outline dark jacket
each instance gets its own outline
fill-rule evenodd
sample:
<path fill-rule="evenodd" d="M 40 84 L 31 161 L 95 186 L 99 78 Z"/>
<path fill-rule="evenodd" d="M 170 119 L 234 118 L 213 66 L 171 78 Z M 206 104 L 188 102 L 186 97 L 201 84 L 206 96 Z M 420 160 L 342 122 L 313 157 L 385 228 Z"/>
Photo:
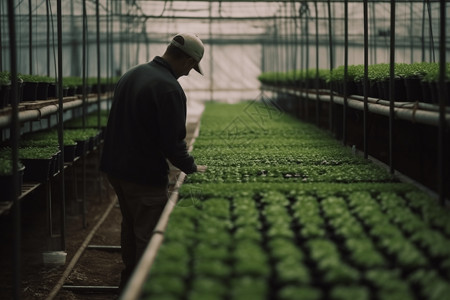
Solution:
<path fill-rule="evenodd" d="M 153 61 L 134 67 L 123 75 L 117 84 L 105 134 L 103 151 L 100 168 L 103 171 L 117 178 L 138 183 L 159 186 L 167 185 L 169 168 L 166 159 L 187 174 L 195 172 L 197 168 L 192 157 L 187 151 L 185 140 L 186 134 L 186 96 L 171 68 L 161 57 L 156 57 Z"/>

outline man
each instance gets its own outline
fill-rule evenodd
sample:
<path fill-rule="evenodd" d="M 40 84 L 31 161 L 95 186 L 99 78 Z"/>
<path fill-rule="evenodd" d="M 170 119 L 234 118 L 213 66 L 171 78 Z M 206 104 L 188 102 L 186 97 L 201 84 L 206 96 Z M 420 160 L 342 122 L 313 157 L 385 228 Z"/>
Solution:
<path fill-rule="evenodd" d="M 124 74 L 118 82 L 115 91 L 104 140 L 104 145 L 100 168 L 105 172 L 118 197 L 122 215 L 121 234 L 122 257 L 125 267 L 121 274 L 120 291 L 124 288 L 150 239 L 154 228 L 168 199 L 168 160 L 176 167 L 187 174 L 206 171 L 206 166 L 197 166 L 187 150 L 185 141 L 186 133 L 186 95 L 176 79 L 188 75 L 192 68 L 201 73 L 199 63 L 203 56 L 204 46 L 200 39 L 194 34 L 182 33 L 173 38 L 162 57 L 157 56 L 151 62 L 136 66 Z"/>

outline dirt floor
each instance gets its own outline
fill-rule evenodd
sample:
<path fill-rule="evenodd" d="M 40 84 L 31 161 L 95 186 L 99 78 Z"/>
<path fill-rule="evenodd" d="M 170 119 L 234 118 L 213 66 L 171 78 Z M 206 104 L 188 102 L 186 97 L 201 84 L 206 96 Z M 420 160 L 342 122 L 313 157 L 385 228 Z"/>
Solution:
<path fill-rule="evenodd" d="M 86 215 L 84 219 L 81 212 L 74 214 L 73 208 L 67 207 L 66 230 L 66 246 L 65 251 L 67 255 L 65 265 L 60 266 L 44 265 L 42 257 L 42 253 L 49 250 L 59 250 L 60 238 L 49 239 L 48 226 L 44 187 L 36 189 L 33 194 L 22 200 L 21 214 L 22 220 L 21 257 L 21 283 L 22 299 L 46 299 L 55 287 L 76 253 L 92 230 L 114 199 L 112 191 L 106 181 L 102 179 L 102 192 L 101 199 L 97 189 L 87 186 L 87 191 L 94 190 L 93 194 L 88 191 L 86 201 Z M 120 252 L 88 249 L 83 252 L 74 268 L 63 284 L 65 285 L 98 286 L 118 286 L 122 265 Z M 13 216 L 10 214 L 5 216 L 0 216 L 1 259 L 0 264 L 0 299 L 12 299 L 12 280 L 13 276 L 12 251 L 13 238 L 12 233 L 12 226 Z M 119 206 L 114 205 L 109 214 L 93 236 L 88 245 L 120 246 L 120 226 L 121 218 Z M 114 298 L 114 293 L 92 294 L 77 293 L 63 289 L 56 294 L 55 299 L 110 299 Z M 58 231 L 61 227 L 56 217 L 54 223 L 54 230 Z M 54 216 L 59 213 L 54 211 Z"/>

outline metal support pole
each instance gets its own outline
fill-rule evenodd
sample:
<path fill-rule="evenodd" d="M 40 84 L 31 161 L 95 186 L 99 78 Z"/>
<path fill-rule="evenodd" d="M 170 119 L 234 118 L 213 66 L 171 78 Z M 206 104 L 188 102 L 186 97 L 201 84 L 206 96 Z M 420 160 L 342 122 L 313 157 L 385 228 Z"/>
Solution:
<path fill-rule="evenodd" d="M 97 129 L 100 130 L 101 107 L 100 105 L 101 103 L 101 91 L 100 93 L 101 87 L 101 58 L 100 37 L 100 20 L 99 5 L 99 1 L 96 1 L 96 28 L 97 36 L 96 34 L 97 41 L 96 39 L 97 47 L 97 86 L 98 84 L 97 93 Z"/>
<path fill-rule="evenodd" d="M 83 153 L 81 158 L 82 160 L 82 196 L 83 194 L 81 201 L 82 199 L 82 224 L 83 228 L 87 228 L 87 222 L 86 213 L 87 215 L 86 206 L 86 189 L 87 191 L 86 182 L 86 153 Z"/>
<path fill-rule="evenodd" d="M 439 65 L 440 69 L 439 76 L 439 125 L 438 138 L 439 136 L 438 145 L 438 187 L 439 201 L 443 206 L 445 202 L 445 185 L 448 181 L 446 177 L 445 169 L 446 163 L 446 151 L 447 151 L 445 143 L 446 139 L 446 132 L 447 130 L 445 120 L 445 107 L 448 96 L 445 92 L 450 92 L 445 90 L 446 64 L 446 14 L 446 7 L 445 0 L 440 0 L 440 35 L 439 58 Z"/>
<path fill-rule="evenodd" d="M 395 23 L 396 5 L 395 0 L 391 0 L 390 28 L 390 62 L 389 97 L 390 106 L 389 121 L 389 159 L 390 173 L 393 174 L 395 170 L 394 167 L 393 151 L 394 133 L 394 103 L 395 75 Z"/>
<path fill-rule="evenodd" d="M 425 61 L 425 9 L 426 3 L 424 0 L 423 4 L 422 13 L 422 21 L 421 26 L 422 24 L 421 31 L 421 49 L 422 53 L 421 57 L 421 61 Z"/>
<path fill-rule="evenodd" d="M 209 46 L 209 53 L 210 71 L 210 75 L 209 73 L 210 79 L 209 89 L 210 97 L 211 102 L 214 98 L 214 76 L 213 71 L 214 67 L 213 62 L 213 53 L 212 30 L 213 32 L 212 25 L 212 19 L 213 21 L 212 14 L 212 2 L 209 2 L 209 18 L 210 16 L 208 23 L 208 32 L 210 39 L 211 42 Z"/>
<path fill-rule="evenodd" d="M 329 56 L 330 64 L 330 73 L 334 66 L 333 43 L 332 30 L 332 26 L 331 21 L 332 23 L 331 12 L 331 1 L 329 0 L 327 1 L 328 11 L 328 24 L 329 44 L 329 50 L 330 58 Z M 334 101 L 333 96 L 332 86 L 330 84 L 330 92 L 331 98 L 329 106 L 329 129 L 332 133 L 334 127 L 333 124 L 334 120 L 333 115 L 334 111 L 333 106 Z"/>
<path fill-rule="evenodd" d="M 364 100 L 363 123 L 363 142 L 364 158 L 367 159 L 368 157 L 368 98 L 368 91 L 369 87 L 368 72 L 368 1 L 364 0 L 363 4 L 364 24 L 364 81 L 363 85 L 364 91 L 363 90 Z"/>
<path fill-rule="evenodd" d="M 415 21 L 413 14 L 414 3 L 411 2 L 410 5 L 410 17 L 409 31 L 410 47 L 410 63 L 414 63 L 414 29 L 413 24 Z"/>
<path fill-rule="evenodd" d="M 29 24 L 28 22 L 29 28 L 28 27 L 29 33 L 29 73 L 30 75 L 33 74 L 33 70 L 32 65 L 33 65 L 32 54 L 32 47 L 33 49 L 32 42 L 32 35 L 33 31 L 32 20 L 32 0 L 29 0 L 28 2 L 29 10 L 29 14 L 28 19 L 29 17 Z"/>
<path fill-rule="evenodd" d="M 15 18 L 15 7 L 14 0 L 8 0 L 8 15 L 9 37 L 10 58 L 11 78 L 12 87 L 11 88 L 11 96 L 12 118 L 10 126 L 10 135 L 12 143 L 12 149 L 13 191 L 13 197 L 12 201 L 14 202 L 13 211 L 13 223 L 14 241 L 12 246 L 13 256 L 13 276 L 12 281 L 13 291 L 12 293 L 13 299 L 20 299 L 21 293 L 21 254 L 20 256 L 21 250 L 21 210 L 18 192 L 19 185 L 18 164 L 18 146 L 19 132 L 18 109 L 18 94 L 17 71 L 17 52 L 16 41 Z"/>
<path fill-rule="evenodd" d="M 372 38 L 372 45 L 371 49 L 372 49 L 371 63 L 373 64 L 377 64 L 377 45 L 376 28 L 377 28 L 375 12 L 376 12 L 376 7 L 375 7 L 377 3 L 376 2 L 372 2 L 371 8 L 371 12 L 372 28 L 373 32 L 371 36 Z"/>
<path fill-rule="evenodd" d="M 295 1 L 291 1 L 291 14 L 292 16 L 291 29 L 293 36 L 293 41 L 292 52 L 293 56 L 292 61 L 292 67 L 294 71 L 294 80 L 298 79 L 297 78 L 297 50 L 298 44 L 297 27 L 298 27 L 297 23 L 296 6 Z"/>
<path fill-rule="evenodd" d="M 59 106 L 58 110 L 59 114 L 58 123 L 58 138 L 61 151 L 61 157 L 64 157 L 64 142 L 63 135 L 64 137 L 63 118 L 64 113 L 63 110 L 63 74 L 62 43 L 62 13 L 61 0 L 57 0 L 57 10 L 58 44 L 58 88 Z M 61 250 L 65 250 L 66 247 L 65 244 L 66 227 L 65 222 L 65 201 L 64 166 L 64 162 L 62 158 L 59 162 L 59 168 L 61 179 L 60 190 L 61 188 L 60 204 L 61 226 Z"/>
<path fill-rule="evenodd" d="M 87 97 L 87 71 L 86 73 L 87 65 L 87 61 L 86 63 L 87 55 L 87 37 L 86 37 L 88 33 L 87 30 L 87 17 L 86 4 L 86 0 L 83 0 L 83 6 L 82 4 L 83 14 L 83 22 L 82 28 L 83 26 L 82 35 L 82 95 L 82 127 L 84 130 L 86 123 L 86 119 L 87 105 L 86 101 Z"/>
<path fill-rule="evenodd" d="M 300 48 L 300 78 L 304 78 L 305 67 L 304 62 L 305 62 L 304 45 L 303 38 L 304 40 L 304 24 L 301 11 L 300 12 L 300 38 L 301 36 L 300 43 L 301 43 Z M 303 116 L 306 120 L 306 109 L 307 108 L 303 107 L 303 111 L 301 104 L 303 104 L 305 100 L 303 98 L 303 94 L 304 84 L 302 81 L 301 85 L 300 96 L 300 101 L 298 105 L 299 108 L 298 117 L 302 117 Z"/>
<path fill-rule="evenodd" d="M 316 43 L 315 45 L 316 49 L 316 75 L 315 82 L 317 95 L 316 106 L 315 104 L 316 114 L 316 124 L 319 128 L 320 122 L 320 101 L 318 100 L 319 82 L 319 26 L 318 9 L 317 2 L 314 2 L 316 19 L 315 17 L 315 19 Z"/>
<path fill-rule="evenodd" d="M 426 0 L 428 16 L 429 28 L 429 32 L 430 38 L 429 36 L 430 42 L 429 46 L 430 56 L 430 60 L 431 62 L 435 62 L 434 44 L 433 33 L 432 19 L 431 8 L 430 0 Z"/>
<path fill-rule="evenodd" d="M 3 22 L 0 22 L 0 70 L 3 70 L 3 52 L 2 35 L 3 37 L 2 33 L 3 29 L 2 31 L 3 25 L 2 27 Z M 0 5 L 0 15 L 3 15 L 3 1 Z"/>
<path fill-rule="evenodd" d="M 306 40 L 305 43 L 305 51 L 306 49 L 305 58 L 305 85 L 305 89 L 308 89 L 308 82 L 309 77 L 308 73 L 309 65 L 309 18 L 309 10 L 306 2 L 305 5 L 305 30 L 304 35 Z M 305 113 L 305 120 L 308 120 L 309 118 L 308 103 L 309 101 L 306 96 L 303 101 L 304 101 Z"/>
<path fill-rule="evenodd" d="M 343 91 L 344 95 L 343 116 L 343 121 L 342 119 L 343 125 L 342 129 L 343 131 L 343 139 L 342 141 L 345 146 L 347 143 L 347 113 L 348 105 L 347 101 L 348 95 L 347 85 L 348 81 L 348 0 L 345 0 L 344 3 L 344 82 Z"/>
<path fill-rule="evenodd" d="M 46 50 L 47 48 L 46 55 L 46 62 L 47 76 L 50 76 L 50 6 L 49 1 L 51 0 L 46 0 L 46 23 L 47 27 L 46 36 Z"/>

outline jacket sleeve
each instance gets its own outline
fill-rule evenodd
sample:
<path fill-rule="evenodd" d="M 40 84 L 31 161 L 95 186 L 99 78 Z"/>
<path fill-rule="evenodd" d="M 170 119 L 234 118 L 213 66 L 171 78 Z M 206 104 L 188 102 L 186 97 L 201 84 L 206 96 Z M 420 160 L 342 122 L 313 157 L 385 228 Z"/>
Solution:
<path fill-rule="evenodd" d="M 188 152 L 185 140 L 186 134 L 186 99 L 177 91 L 163 93 L 159 103 L 158 122 L 160 133 L 160 140 L 161 150 L 167 159 L 176 167 L 183 171 L 184 173 L 189 174 L 196 172 L 197 167 L 192 156 Z"/>

